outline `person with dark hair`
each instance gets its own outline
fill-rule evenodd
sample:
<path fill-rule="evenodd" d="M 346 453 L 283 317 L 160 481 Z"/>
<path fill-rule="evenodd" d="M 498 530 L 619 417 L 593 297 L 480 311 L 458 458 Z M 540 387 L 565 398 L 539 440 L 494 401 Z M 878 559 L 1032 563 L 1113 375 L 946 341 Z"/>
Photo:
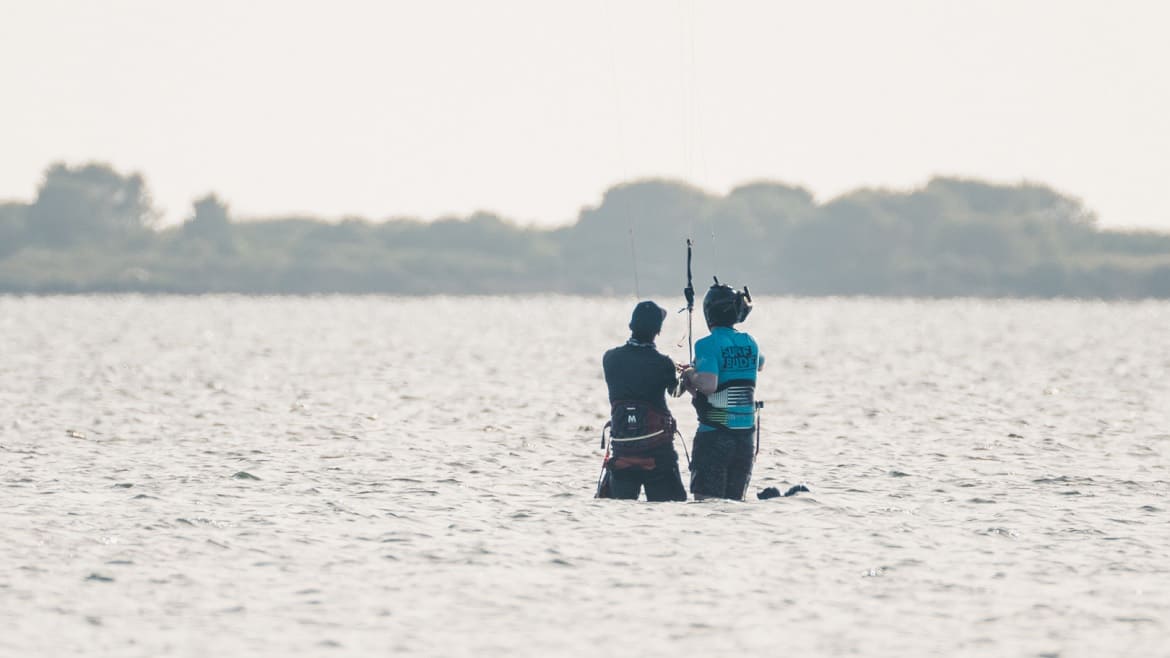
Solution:
<path fill-rule="evenodd" d="M 644 488 L 647 501 L 685 501 L 687 497 L 678 466 L 678 456 L 673 446 L 676 424 L 666 404 L 666 393 L 674 393 L 678 386 L 675 363 L 657 350 L 654 341 L 661 330 L 667 311 L 651 301 L 642 301 L 635 307 L 629 325 L 631 336 L 625 344 L 606 351 L 602 361 L 611 407 L 610 436 L 612 453 L 607 460 L 597 496 L 624 499 L 636 499 Z"/>
<path fill-rule="evenodd" d="M 684 388 L 692 394 L 692 402 L 698 414 L 699 425 L 694 439 L 690 489 L 696 500 L 707 498 L 743 499 L 751 476 L 756 450 L 756 414 L 755 387 L 758 371 L 763 368 L 764 359 L 754 338 L 747 333 L 735 329 L 734 325 L 743 322 L 752 310 L 750 293 L 746 289 L 739 291 L 717 281 L 703 299 L 703 312 L 711 334 L 695 342 L 693 366 L 685 368 L 679 375 Z"/>

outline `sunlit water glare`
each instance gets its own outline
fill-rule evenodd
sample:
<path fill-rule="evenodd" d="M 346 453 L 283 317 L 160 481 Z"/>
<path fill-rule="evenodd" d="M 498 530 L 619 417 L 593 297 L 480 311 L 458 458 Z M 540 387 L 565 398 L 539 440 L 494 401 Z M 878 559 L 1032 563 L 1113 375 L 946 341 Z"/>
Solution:
<path fill-rule="evenodd" d="M 762 299 L 747 324 L 769 359 L 759 389 L 767 403 L 753 489 L 804 482 L 812 492 L 768 501 L 646 504 L 592 499 L 601 459 L 598 440 L 607 412 L 600 354 L 625 339 L 631 299 L 531 298 L 0 297 L 0 655 L 230 656 L 404 655 L 409 656 L 947 655 L 1030 656 L 1166 655 L 1170 641 L 1170 303 Z M 658 346 L 678 361 L 686 360 L 686 314 L 671 316 Z M 688 403 L 672 402 L 688 440 L 696 424 Z"/>

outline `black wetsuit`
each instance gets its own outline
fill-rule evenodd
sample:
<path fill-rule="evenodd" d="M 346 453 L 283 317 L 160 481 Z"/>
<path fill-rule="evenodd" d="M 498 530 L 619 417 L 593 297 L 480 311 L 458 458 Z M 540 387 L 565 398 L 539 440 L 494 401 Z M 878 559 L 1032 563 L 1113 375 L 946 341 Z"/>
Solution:
<path fill-rule="evenodd" d="M 675 367 L 670 358 L 658 352 L 652 343 L 642 343 L 632 340 L 626 344 L 607 351 L 603 358 L 603 367 L 611 403 L 618 401 L 637 401 L 644 402 L 660 413 L 670 415 L 666 403 L 666 392 L 678 386 Z M 671 438 L 660 445 L 635 454 L 636 458 L 651 458 L 654 466 L 648 469 L 639 467 L 610 468 L 610 493 L 613 498 L 636 499 L 643 487 L 648 501 L 685 501 L 687 497 L 678 466 L 678 457 Z M 614 455 L 619 456 L 619 444 L 614 444 Z"/>

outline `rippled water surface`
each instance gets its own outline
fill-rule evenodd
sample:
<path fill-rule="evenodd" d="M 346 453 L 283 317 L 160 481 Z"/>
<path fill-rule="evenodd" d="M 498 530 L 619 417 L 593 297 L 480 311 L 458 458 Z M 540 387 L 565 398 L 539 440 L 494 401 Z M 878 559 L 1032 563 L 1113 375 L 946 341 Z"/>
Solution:
<path fill-rule="evenodd" d="M 631 300 L 561 298 L 0 298 L 0 655 L 230 656 L 243 655 L 567 656 L 798 655 L 1165 656 L 1170 647 L 1170 304 L 764 299 L 747 323 L 768 357 L 759 395 L 768 401 L 753 489 L 805 482 L 812 492 L 769 501 L 646 504 L 592 499 L 601 457 L 597 439 L 607 411 L 599 364 L 602 351 L 624 340 Z M 671 316 L 659 347 L 685 361 L 685 315 Z M 695 425 L 688 403 L 672 403 L 688 437 Z"/>

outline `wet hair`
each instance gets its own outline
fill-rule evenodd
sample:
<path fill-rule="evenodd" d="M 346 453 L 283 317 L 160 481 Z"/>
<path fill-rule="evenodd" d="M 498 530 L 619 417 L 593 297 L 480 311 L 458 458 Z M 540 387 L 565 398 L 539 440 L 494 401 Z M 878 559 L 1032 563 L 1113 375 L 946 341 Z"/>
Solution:
<path fill-rule="evenodd" d="M 633 338 L 642 342 L 651 342 L 660 333 L 667 311 L 652 301 L 646 300 L 636 305 L 633 311 L 629 325 Z"/>

